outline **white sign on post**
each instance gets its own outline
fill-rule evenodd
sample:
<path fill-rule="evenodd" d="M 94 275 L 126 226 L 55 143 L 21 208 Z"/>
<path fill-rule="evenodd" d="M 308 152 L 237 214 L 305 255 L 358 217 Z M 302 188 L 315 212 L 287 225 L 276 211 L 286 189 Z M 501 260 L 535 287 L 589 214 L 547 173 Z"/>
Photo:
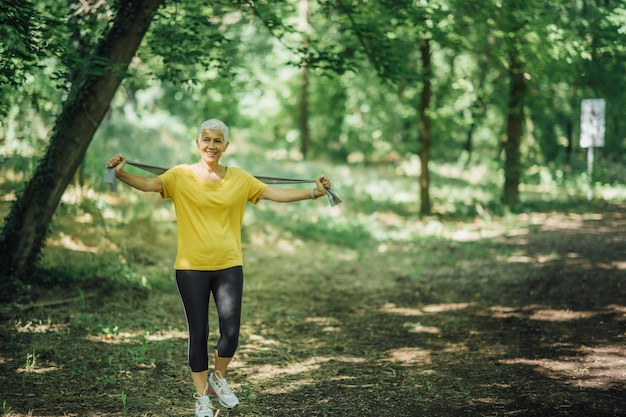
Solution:
<path fill-rule="evenodd" d="M 581 148 L 602 147 L 604 146 L 605 127 L 605 110 L 606 104 L 604 99 L 583 99 L 581 107 L 581 123 L 580 144 Z"/>
<path fill-rule="evenodd" d="M 594 147 L 604 147 L 605 125 L 605 110 L 606 104 L 604 99 L 583 99 L 581 106 L 581 121 L 580 144 L 581 148 L 587 148 L 588 175 L 589 183 L 587 198 L 590 202 L 592 198 L 592 176 L 594 155 L 593 152 Z"/>

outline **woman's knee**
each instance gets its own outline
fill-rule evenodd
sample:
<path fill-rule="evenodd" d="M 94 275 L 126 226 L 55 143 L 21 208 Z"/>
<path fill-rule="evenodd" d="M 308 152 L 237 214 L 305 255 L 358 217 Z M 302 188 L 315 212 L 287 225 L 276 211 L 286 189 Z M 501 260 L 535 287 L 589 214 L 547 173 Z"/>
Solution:
<path fill-rule="evenodd" d="M 231 331 L 224 334 L 220 335 L 216 348 L 217 352 L 220 357 L 233 357 L 238 347 L 239 331 Z"/>

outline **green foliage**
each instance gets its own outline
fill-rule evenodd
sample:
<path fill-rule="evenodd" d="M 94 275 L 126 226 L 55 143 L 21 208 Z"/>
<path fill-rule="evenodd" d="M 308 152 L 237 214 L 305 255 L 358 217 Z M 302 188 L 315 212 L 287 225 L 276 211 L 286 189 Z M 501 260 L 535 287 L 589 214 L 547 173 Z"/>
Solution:
<path fill-rule="evenodd" d="M 184 81 L 197 82 L 197 75 L 205 71 L 217 70 L 221 77 L 229 74 L 229 52 L 233 50 L 230 46 L 231 41 L 224 35 L 230 23 L 214 16 L 224 15 L 228 11 L 219 6 L 212 6 L 190 1 L 168 3 L 159 10 L 152 24 L 150 33 L 147 37 L 146 43 L 152 53 L 159 57 L 163 64 L 152 66 L 154 76 L 161 79 L 179 82 Z"/>
<path fill-rule="evenodd" d="M 27 80 L 29 72 L 37 67 L 39 57 L 43 54 L 41 31 L 43 20 L 32 1 L 7 0 L 0 3 L 0 42 L 0 99 L 0 115 L 4 116 L 10 111 L 10 103 L 7 99 L 11 90 L 22 84 Z"/>
<path fill-rule="evenodd" d="M 127 399 L 127 395 L 125 391 L 123 389 L 120 395 L 120 397 L 123 407 L 122 410 L 122 415 L 127 415 L 128 410 Z"/>

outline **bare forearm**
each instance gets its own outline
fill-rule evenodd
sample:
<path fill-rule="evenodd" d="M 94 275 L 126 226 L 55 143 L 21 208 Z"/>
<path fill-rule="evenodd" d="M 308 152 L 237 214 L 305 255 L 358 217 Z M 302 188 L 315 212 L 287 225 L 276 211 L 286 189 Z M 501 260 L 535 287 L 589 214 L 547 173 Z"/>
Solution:
<path fill-rule="evenodd" d="M 272 187 L 268 187 L 264 193 L 262 194 L 260 198 L 270 200 L 275 202 L 286 203 L 299 201 L 312 199 L 311 190 L 309 189 L 302 190 L 298 189 L 281 189 Z M 315 199 L 324 195 L 326 193 L 316 188 L 314 189 L 314 193 Z"/>
<path fill-rule="evenodd" d="M 138 190 L 146 192 L 150 191 L 153 192 L 162 192 L 162 184 L 159 178 L 149 178 L 134 174 L 129 173 L 123 170 L 116 172 L 116 177 L 121 181 L 125 183 Z"/>

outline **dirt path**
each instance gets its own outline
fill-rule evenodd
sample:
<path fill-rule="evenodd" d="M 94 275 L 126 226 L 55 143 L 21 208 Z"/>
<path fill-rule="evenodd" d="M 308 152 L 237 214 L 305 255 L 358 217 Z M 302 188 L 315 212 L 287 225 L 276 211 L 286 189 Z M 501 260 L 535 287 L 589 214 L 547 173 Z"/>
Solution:
<path fill-rule="evenodd" d="M 393 416 L 459 417 L 464 416 L 583 417 L 626 416 L 626 207 L 608 206 L 604 211 L 590 214 L 539 214 L 519 217 L 519 227 L 507 234 L 470 242 L 439 241 L 389 244 L 365 254 L 340 248 L 322 248 L 329 263 L 321 264 L 318 256 L 270 255 L 257 248 L 249 248 L 244 319 L 240 348 L 229 376 L 243 402 L 236 410 L 220 410 L 220 416 L 338 416 L 344 417 Z M 185 326 L 175 290 L 170 283 L 153 290 L 102 288 L 99 280 L 82 289 L 86 296 L 81 302 L 28 310 L 3 309 L 0 331 L 0 396 L 5 416 L 192 416 L 191 385 L 185 363 Z"/>

